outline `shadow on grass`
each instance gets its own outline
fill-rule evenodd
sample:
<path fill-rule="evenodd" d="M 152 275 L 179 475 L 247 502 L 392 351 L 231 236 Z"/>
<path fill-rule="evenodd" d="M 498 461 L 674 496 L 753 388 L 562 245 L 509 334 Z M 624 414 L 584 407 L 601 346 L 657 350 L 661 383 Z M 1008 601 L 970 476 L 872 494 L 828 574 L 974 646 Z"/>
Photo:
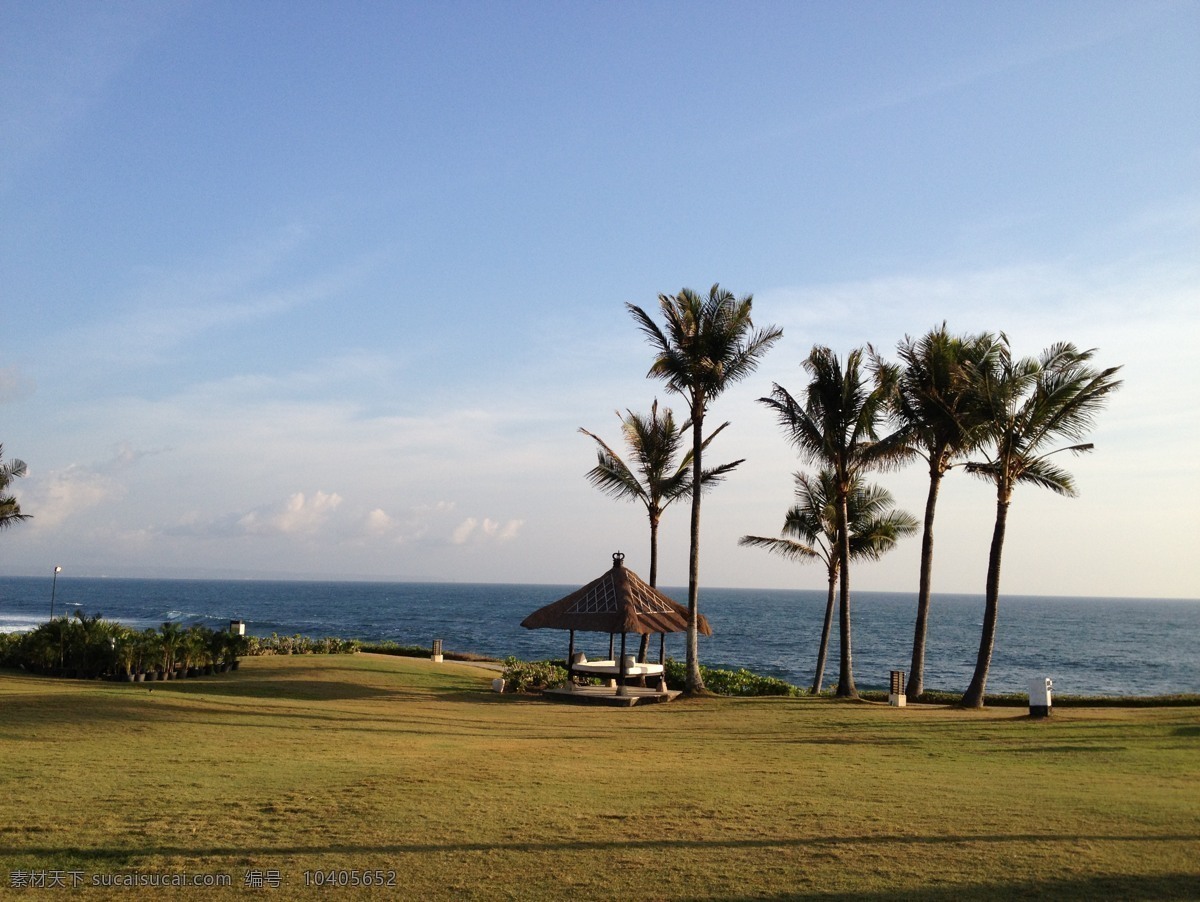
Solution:
<path fill-rule="evenodd" d="M 257 860 L 278 856 L 285 867 L 294 856 L 332 856 L 346 863 L 359 855 L 446 855 L 477 854 L 616 853 L 643 850 L 668 853 L 687 850 L 749 852 L 787 847 L 809 848 L 828 845 L 865 846 L 949 846 L 961 843 L 1002 843 L 1093 842 L 1124 843 L 1196 842 L 1198 835 L 1106 836 L 1012 834 L 989 836 L 901 836 L 792 838 L 784 840 L 732 840 L 712 842 L 689 840 L 482 843 L 478 842 L 299 845 L 253 848 Z M 1177 872 L 1148 875 L 1096 875 L 1084 877 L 1014 877 L 973 884 L 929 885 L 906 891 L 893 887 L 884 890 L 839 892 L 793 890 L 786 893 L 721 896 L 698 893 L 690 898 L 739 902 L 754 899 L 830 902 L 914 900 L 933 902 L 1009 899 L 1093 900 L 1098 899 L 1145 900 L 1196 900 L 1199 881 L 1196 873 Z M 184 846 L 141 847 L 135 850 L 107 847 L 86 849 L 58 848 L 0 848 L 0 854 L 18 867 L 25 861 L 36 871 L 52 861 L 56 867 L 137 870 L 147 858 L 178 857 L 194 861 L 199 857 L 209 867 L 237 869 L 248 849 L 240 847 L 201 847 L 191 844 Z"/>
<path fill-rule="evenodd" d="M 714 840 L 686 839 L 522 841 L 510 842 L 455 842 L 299 845 L 256 845 L 253 852 L 261 856 L 279 856 L 412 854 L 417 855 L 473 853 L 531 853 L 711 850 L 750 850 L 794 847 L 805 849 L 826 846 L 932 846 L 1026 843 L 1191 843 L 1200 841 L 1200 834 L 1116 835 L 1092 834 L 1044 834 L 1027 833 L 986 835 L 902 835 L 834 836 Z M 119 859 L 123 861 L 147 857 L 221 858 L 243 856 L 248 850 L 240 846 L 205 846 L 191 845 L 140 845 L 136 850 L 117 847 L 0 847 L 0 857 L 68 857 L 80 859 Z M 1194 897 L 1197 877 L 1193 874 L 1188 876 Z"/>
<path fill-rule="evenodd" d="M 1007 899 L 1044 899 L 1048 900 L 1109 898 L 1139 902 L 1166 900 L 1194 900 L 1197 896 L 1197 877 L 1193 874 L 1161 874 L 1149 876 L 1122 875 L 1073 878 L 1019 879 L 979 884 L 944 886 L 928 886 L 907 893 L 894 890 L 870 892 L 838 893 L 815 891 L 782 894 L 707 898 L 724 902 L 742 902 L 746 900 L 800 900 L 804 902 L 905 902 L 910 899 L 925 902 L 950 902 Z"/>
<path fill-rule="evenodd" d="M 310 701 L 323 701 L 354 700 L 387 697 L 395 693 L 386 687 L 370 687 L 357 682 L 329 680 L 312 681 L 300 679 L 254 679 L 232 682 L 172 681 L 157 683 L 146 689 L 166 695 L 230 697 Z"/>

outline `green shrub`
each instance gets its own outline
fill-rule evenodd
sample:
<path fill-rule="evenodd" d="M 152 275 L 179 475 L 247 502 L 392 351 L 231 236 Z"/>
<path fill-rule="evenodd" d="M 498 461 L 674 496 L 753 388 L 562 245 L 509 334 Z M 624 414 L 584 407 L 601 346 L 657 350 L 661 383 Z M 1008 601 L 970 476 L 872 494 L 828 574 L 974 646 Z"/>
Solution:
<path fill-rule="evenodd" d="M 184 629 L 177 623 L 167 622 L 158 630 L 135 631 L 118 623 L 79 611 L 72 617 L 57 617 L 27 632 L 0 637 L 0 666 L 24 668 L 28 672 L 84 678 L 132 679 L 134 674 L 150 670 L 173 669 L 178 665 L 206 668 L 223 660 L 232 663 L 241 651 L 241 644 L 234 639 L 197 624 Z"/>
<path fill-rule="evenodd" d="M 804 690 L 777 678 L 755 674 L 745 668 L 734 671 L 712 668 L 700 664 L 701 676 L 707 689 L 715 694 L 730 696 L 798 696 L 806 694 Z M 664 667 L 669 689 L 681 690 L 686 687 L 686 663 L 668 658 Z"/>
<path fill-rule="evenodd" d="M 21 634 L 15 633 L 1 633 L 0 638 L 0 667 L 7 667 L 11 668 L 19 666 L 21 662 L 20 654 L 22 645 Z"/>
<path fill-rule="evenodd" d="M 504 668 L 502 676 L 505 681 L 505 691 L 520 692 L 540 691 L 547 688 L 560 688 L 567 683 L 567 671 L 551 661 L 523 662 L 511 656 L 504 660 Z"/>
<path fill-rule="evenodd" d="M 430 657 L 432 653 L 431 648 L 414 645 L 402 645 L 390 640 L 388 641 L 362 644 L 360 650 L 367 653 L 380 654 L 408 657 Z"/>
<path fill-rule="evenodd" d="M 273 632 L 270 637 L 246 637 L 247 654 L 251 656 L 313 654 L 354 654 L 361 650 L 362 645 L 359 640 L 330 637 L 316 639 L 298 634 L 290 636 L 281 636 Z"/>
<path fill-rule="evenodd" d="M 384 642 L 362 643 L 359 650 L 365 653 L 384 654 L 407 657 L 428 658 L 432 656 L 432 648 L 416 645 L 400 645 L 393 641 L 389 640 Z M 466 652 L 452 651 L 443 649 L 443 659 L 448 661 L 500 663 L 500 660 L 494 657 Z"/>

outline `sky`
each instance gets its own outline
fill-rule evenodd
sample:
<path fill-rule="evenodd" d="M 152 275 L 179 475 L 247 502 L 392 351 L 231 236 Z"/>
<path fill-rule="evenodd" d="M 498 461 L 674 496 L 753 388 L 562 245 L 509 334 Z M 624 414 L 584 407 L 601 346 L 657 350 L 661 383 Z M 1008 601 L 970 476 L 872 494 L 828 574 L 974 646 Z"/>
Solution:
<path fill-rule="evenodd" d="M 657 314 L 658 296 L 717 284 L 752 299 L 755 324 L 785 333 L 754 373 L 713 402 L 709 423 L 730 422 L 705 460 L 746 462 L 703 500 L 700 581 L 703 586 L 822 589 L 824 572 L 736 545 L 741 534 L 777 535 L 803 463 L 760 398 L 777 383 L 798 394 L 806 382 L 800 363 L 816 343 L 844 354 L 868 343 L 883 353 L 945 321 L 953 332 L 1005 331 L 1017 355 L 1034 355 L 1058 340 L 1094 349 L 1098 366 L 1121 365 L 1124 385 L 1096 421 L 1094 454 L 1064 460 L 1080 487 L 1077 499 L 1022 486 L 1012 501 L 1001 586 L 1006 594 L 1199 598 L 1200 406 L 1200 3 L 1194 2 L 623 2 L 0 2 L 0 443 L 29 470 L 12 488 L 29 520 L 0 533 L 0 575 L 124 576 L 406 580 L 581 584 L 603 573 L 618 549 L 635 572 L 649 574 L 645 510 L 603 495 L 585 481 L 596 450 L 580 426 L 619 443 L 618 411 L 686 406 L 647 374 L 653 355 L 624 304 Z M 941 490 L 933 591 L 982 594 L 996 503 L 992 486 L 954 471 Z M 912 537 L 879 562 L 854 567 L 854 588 L 916 592 L 919 539 Z M 667 508 L 661 536 L 660 586 L 687 584 L 687 502 Z M 874 477 L 911 513 L 922 514 L 928 476 L 919 466 Z"/>

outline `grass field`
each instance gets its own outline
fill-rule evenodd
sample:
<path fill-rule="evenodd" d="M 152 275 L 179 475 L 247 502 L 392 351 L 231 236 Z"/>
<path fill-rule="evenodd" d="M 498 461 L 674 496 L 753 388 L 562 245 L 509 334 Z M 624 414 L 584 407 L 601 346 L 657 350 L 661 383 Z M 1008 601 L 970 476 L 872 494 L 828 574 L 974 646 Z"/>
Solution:
<path fill-rule="evenodd" d="M 148 685 L 65 681 L 0 673 L 0 898 L 131 897 L 134 889 L 92 887 L 106 881 L 229 877 L 231 890 L 178 886 L 162 896 L 197 899 L 258 893 L 282 898 L 529 899 L 1084 899 L 1200 899 L 1200 708 L 1069 708 L 1036 722 L 1014 708 L 967 711 L 808 699 L 699 699 L 634 709 L 585 709 L 489 692 L 491 674 L 468 665 L 372 655 L 251 658 L 234 674 Z M 56 881 L 78 889 L 18 889 L 21 880 Z M 392 876 L 395 888 L 336 886 Z"/>

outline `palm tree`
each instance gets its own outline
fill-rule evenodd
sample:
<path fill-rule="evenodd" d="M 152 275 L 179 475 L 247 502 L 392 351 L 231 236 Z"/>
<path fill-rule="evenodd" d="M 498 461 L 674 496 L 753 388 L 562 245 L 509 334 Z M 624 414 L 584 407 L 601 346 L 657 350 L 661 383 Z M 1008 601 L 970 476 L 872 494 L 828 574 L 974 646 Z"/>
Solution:
<path fill-rule="evenodd" d="M 895 387 L 896 371 L 887 367 L 877 367 L 874 383 L 868 382 L 862 366 L 863 349 L 855 349 L 847 356 L 845 369 L 831 349 L 815 345 L 803 365 L 811 377 L 801 405 L 787 390 L 775 383 L 771 396 L 759 400 L 775 410 L 788 437 L 805 459 L 820 462 L 832 471 L 834 479 L 840 573 L 840 671 L 837 696 L 857 698 L 852 668 L 850 602 L 850 556 L 849 499 L 854 482 L 863 472 L 893 464 L 910 454 L 899 432 L 880 439 L 879 430 Z"/>
<path fill-rule="evenodd" d="M 658 531 L 662 514 L 672 502 L 691 493 L 693 451 L 688 451 L 676 462 L 691 423 L 676 424 L 671 409 L 666 407 L 660 416 L 656 399 L 648 416 L 628 411 L 621 418 L 621 429 L 634 466 L 628 464 L 598 436 L 582 427 L 579 431 L 597 442 L 597 464 L 586 476 L 596 488 L 615 498 L 640 501 L 646 508 L 650 529 L 650 555 L 649 586 L 657 587 L 658 553 Z M 700 479 L 705 487 L 713 485 L 743 462 L 739 460 L 705 471 Z M 649 635 L 643 633 L 638 659 L 644 662 L 647 654 Z M 730 423 L 726 422 L 711 433 L 703 443 L 704 448 Z"/>
<path fill-rule="evenodd" d="M 30 519 L 31 515 L 21 514 L 20 506 L 15 497 L 7 494 L 8 489 L 14 479 L 25 476 L 27 472 L 26 464 L 18 459 L 13 459 L 6 462 L 2 460 L 3 446 L 0 444 L 0 531 L 18 522 Z"/>
<path fill-rule="evenodd" d="M 177 655 L 181 651 L 184 640 L 184 632 L 178 623 L 171 621 L 163 622 L 159 630 L 158 645 L 158 651 L 161 656 L 161 664 L 163 668 L 163 679 L 171 679 L 174 675 L 174 667 Z"/>
<path fill-rule="evenodd" d="M 782 336 L 782 330 L 772 326 L 755 331 L 751 317 L 752 295 L 740 298 L 714 284 L 705 298 L 686 288 L 676 296 L 658 295 L 659 305 L 666 324 L 662 330 L 645 311 L 633 304 L 625 304 L 657 355 L 647 376 L 665 379 L 668 388 L 687 399 L 692 430 L 692 496 L 690 529 L 686 689 L 693 694 L 705 691 L 698 660 L 698 597 L 699 545 L 702 478 L 703 425 L 707 407 L 729 386 L 752 373 L 767 350 Z"/>
<path fill-rule="evenodd" d="M 760 547 L 789 559 L 802 562 L 819 558 L 827 567 L 827 600 L 814 679 L 810 691 L 814 696 L 821 691 L 832 619 L 839 566 L 837 522 L 836 481 L 833 472 L 825 468 L 814 478 L 804 473 L 795 473 L 797 503 L 787 512 L 781 538 L 744 536 L 738 541 L 741 546 Z M 876 560 L 893 547 L 897 539 L 916 531 L 918 521 L 906 512 L 893 510 L 894 499 L 888 491 L 878 486 L 864 484 L 860 478 L 853 483 L 848 503 L 848 520 L 850 527 L 850 558 Z"/>
<path fill-rule="evenodd" d="M 893 418 L 904 431 L 913 450 L 928 463 L 929 479 L 922 537 L 917 615 L 915 623 L 912 658 L 906 691 L 914 699 L 922 694 L 928 618 L 930 606 L 935 513 L 941 482 L 946 473 L 981 442 L 986 419 L 971 389 L 971 376 L 997 345 L 995 336 L 985 333 L 965 337 L 951 335 L 944 324 L 916 340 L 906 336 L 897 348 L 901 366 L 893 408 Z"/>
<path fill-rule="evenodd" d="M 1002 333 L 996 354 L 989 357 L 977 371 L 976 389 L 989 417 L 985 460 L 967 462 L 967 471 L 994 482 L 997 492 L 996 517 L 989 555 L 983 627 L 975 671 L 961 702 L 963 707 L 982 707 L 994 644 L 998 609 L 1001 562 L 1008 512 L 1015 486 L 1026 482 L 1069 497 L 1077 494 L 1072 475 L 1047 459 L 1058 452 L 1083 453 L 1093 449 L 1089 442 L 1051 448 L 1058 440 L 1077 442 L 1086 435 L 1109 395 L 1123 383 L 1114 377 L 1120 366 L 1098 371 L 1089 365 L 1095 350 L 1080 351 L 1070 343 L 1058 343 L 1044 350 L 1039 358 L 1013 360 L 1007 338 Z"/>

